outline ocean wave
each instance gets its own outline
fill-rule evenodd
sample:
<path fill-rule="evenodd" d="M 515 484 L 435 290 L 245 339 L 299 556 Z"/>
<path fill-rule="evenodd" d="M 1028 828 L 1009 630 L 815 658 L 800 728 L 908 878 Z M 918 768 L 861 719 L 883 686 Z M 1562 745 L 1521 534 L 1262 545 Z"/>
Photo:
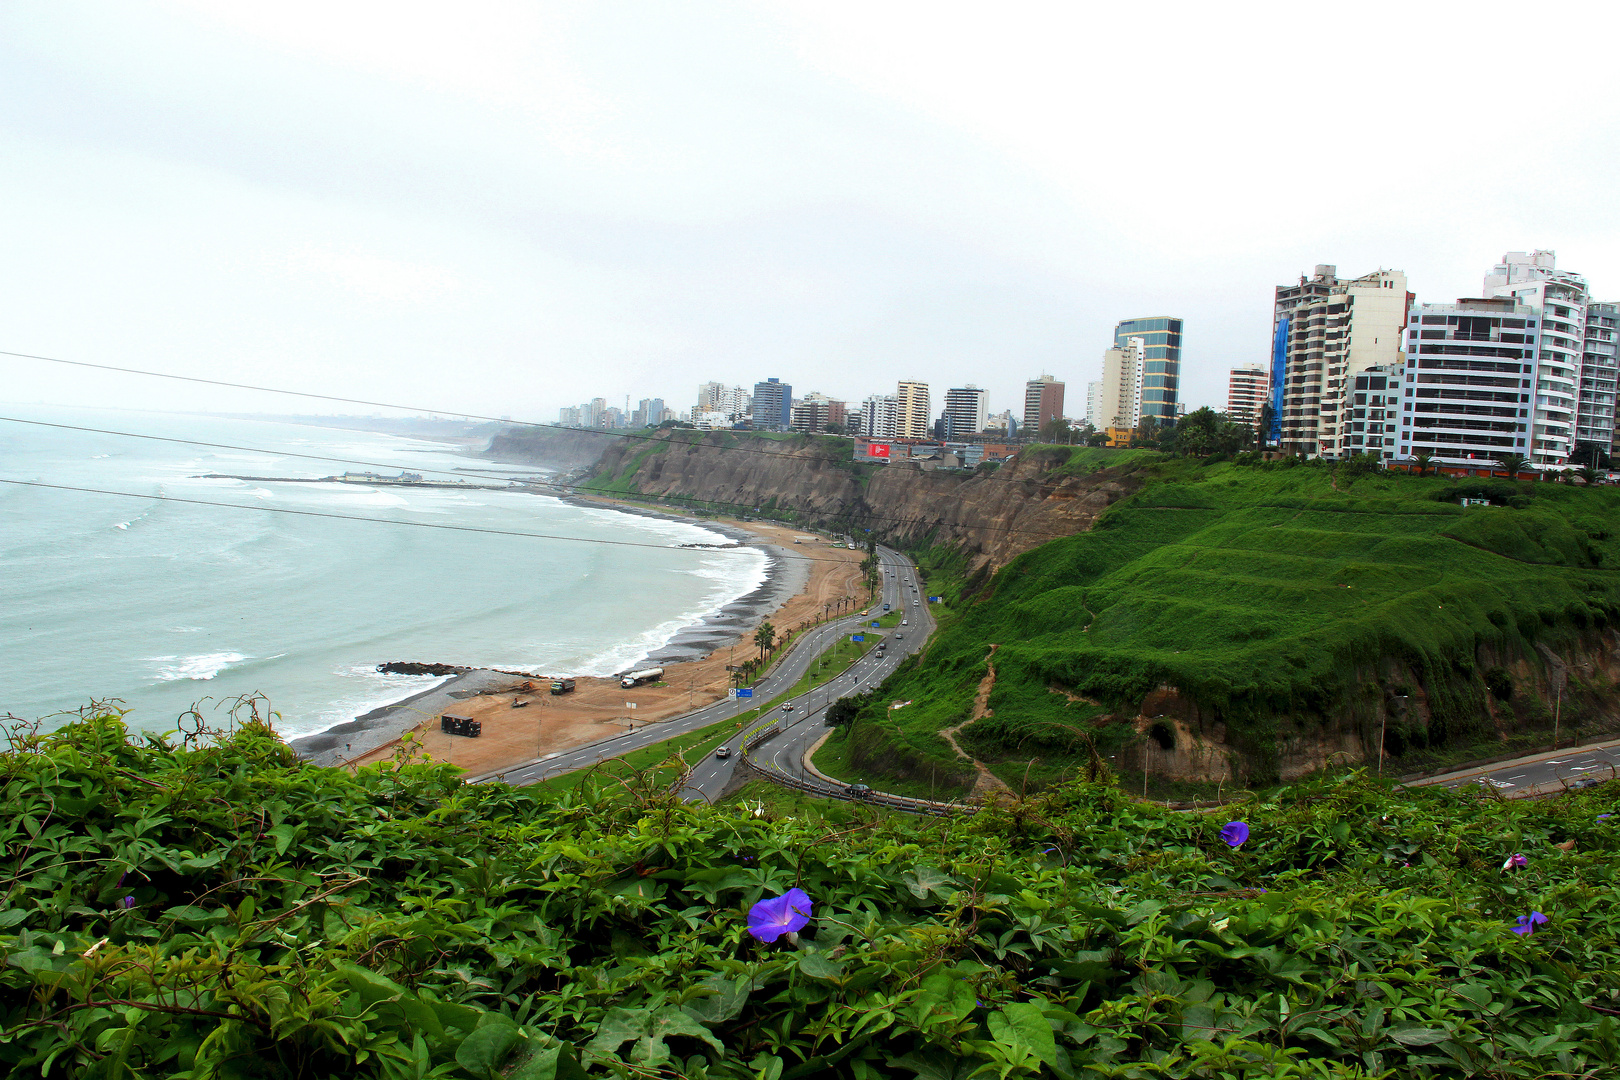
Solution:
<path fill-rule="evenodd" d="M 219 673 L 232 665 L 250 659 L 247 655 L 234 652 L 220 652 L 187 656 L 172 655 L 148 658 L 148 662 L 157 665 L 155 678 L 161 682 L 188 680 L 205 681 L 214 679 Z"/>

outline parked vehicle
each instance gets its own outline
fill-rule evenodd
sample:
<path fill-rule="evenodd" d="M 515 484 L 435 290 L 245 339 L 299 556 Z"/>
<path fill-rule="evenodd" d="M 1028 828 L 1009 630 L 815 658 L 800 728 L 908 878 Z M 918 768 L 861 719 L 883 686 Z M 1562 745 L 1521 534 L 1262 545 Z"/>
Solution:
<path fill-rule="evenodd" d="M 575 688 L 575 679 L 571 678 L 556 678 L 551 681 L 550 689 L 551 695 L 559 695 L 574 692 Z"/>
<path fill-rule="evenodd" d="M 640 684 L 660 677 L 664 672 L 663 667 L 658 667 L 629 672 L 621 678 L 621 687 L 626 688 L 631 688 Z"/>

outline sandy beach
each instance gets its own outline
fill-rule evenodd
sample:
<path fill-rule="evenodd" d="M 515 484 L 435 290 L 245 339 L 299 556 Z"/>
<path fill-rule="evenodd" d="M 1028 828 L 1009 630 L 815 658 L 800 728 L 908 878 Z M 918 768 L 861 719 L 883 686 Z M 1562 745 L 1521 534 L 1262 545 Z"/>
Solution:
<path fill-rule="evenodd" d="M 770 581 L 748 596 L 677 634 L 667 647 L 653 652 L 648 661 L 666 669 L 660 684 L 623 689 L 614 678 L 577 677 L 574 693 L 552 696 L 547 683 L 480 670 L 464 675 L 351 723 L 294 744 L 306 757 L 323 764 L 363 764 L 393 755 L 405 730 L 412 730 L 427 754 L 479 776 L 624 733 L 632 723 L 638 727 L 677 716 L 725 697 L 730 684 L 726 667 L 756 655 L 751 634 L 767 618 L 781 633 L 813 624 L 842 598 L 863 599 L 859 564 L 865 556 L 800 529 L 768 523 L 705 519 L 700 523 L 739 538 L 746 533 L 775 547 Z M 438 717 L 446 711 L 482 721 L 480 738 L 447 735 L 439 729 Z M 640 513 L 659 512 L 606 499 L 581 498 L 577 501 Z M 784 597 L 785 586 L 802 586 Z M 549 675 L 570 676 L 570 672 L 545 672 Z"/>

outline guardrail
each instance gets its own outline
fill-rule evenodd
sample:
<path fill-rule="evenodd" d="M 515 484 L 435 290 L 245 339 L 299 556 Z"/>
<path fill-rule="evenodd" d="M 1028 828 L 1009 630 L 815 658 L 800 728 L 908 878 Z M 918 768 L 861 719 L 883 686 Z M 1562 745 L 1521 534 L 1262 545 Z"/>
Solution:
<path fill-rule="evenodd" d="M 800 779 L 754 761 L 747 752 L 778 732 L 773 730 L 763 734 L 745 749 L 739 765 L 771 783 L 819 797 L 886 807 L 904 812 L 934 816 L 977 813 L 979 807 L 953 803 L 941 803 L 905 797 L 877 791 L 862 794 L 852 793 L 846 785 Z"/>

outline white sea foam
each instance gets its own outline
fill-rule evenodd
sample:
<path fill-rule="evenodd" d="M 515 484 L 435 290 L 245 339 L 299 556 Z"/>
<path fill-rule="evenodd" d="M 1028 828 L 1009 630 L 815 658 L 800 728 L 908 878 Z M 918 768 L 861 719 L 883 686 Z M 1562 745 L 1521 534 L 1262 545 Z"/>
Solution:
<path fill-rule="evenodd" d="M 219 673 L 232 665 L 250 659 L 246 655 L 234 652 L 220 652 L 187 656 L 172 655 L 148 658 L 148 662 L 157 665 L 155 678 L 161 682 L 184 680 L 206 681 L 214 679 Z"/>

